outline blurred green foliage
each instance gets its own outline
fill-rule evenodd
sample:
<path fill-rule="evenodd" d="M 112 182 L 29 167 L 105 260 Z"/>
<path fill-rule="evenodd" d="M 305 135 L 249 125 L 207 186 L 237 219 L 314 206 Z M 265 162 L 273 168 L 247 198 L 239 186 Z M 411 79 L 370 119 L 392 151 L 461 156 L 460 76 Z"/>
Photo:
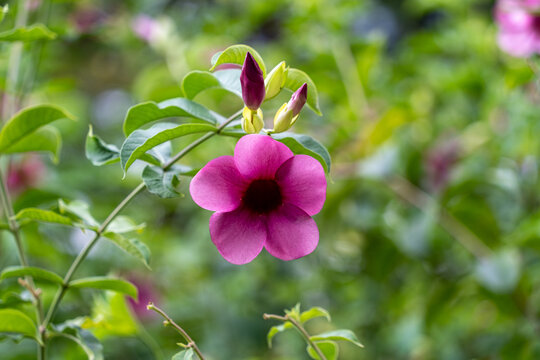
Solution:
<path fill-rule="evenodd" d="M 114 245 L 102 241 L 79 272 L 81 276 L 106 275 L 114 270 L 147 289 L 148 296 L 186 329 L 211 359 L 306 359 L 301 337 L 280 335 L 267 350 L 266 333 L 272 324 L 262 319 L 263 312 L 278 313 L 300 301 L 305 309 L 319 305 L 329 310 L 336 326 L 353 329 L 366 348 L 359 350 L 349 343 L 339 347 L 342 359 L 534 359 L 540 357 L 539 323 L 540 309 L 540 224 L 538 162 L 540 148 L 536 59 L 528 61 L 506 57 L 496 47 L 491 1 L 411 0 L 182 1 L 148 0 L 108 1 L 41 1 L 30 13 L 30 18 L 43 21 L 59 36 L 50 42 L 26 45 L 22 65 L 22 87 L 29 90 L 24 103 L 55 103 L 67 109 L 80 120 L 58 122 L 64 141 L 59 167 L 48 161 L 45 178 L 33 189 L 17 194 L 14 207 L 37 206 L 60 197 L 86 199 L 100 220 L 136 185 L 142 168 L 135 163 L 123 181 L 120 166 L 93 167 L 84 157 L 84 144 L 89 123 L 107 143 L 122 144 L 122 122 L 129 105 L 148 100 L 159 101 L 182 95 L 181 80 L 190 69 L 208 70 L 212 54 L 238 42 L 257 48 L 270 69 L 281 61 L 307 72 L 318 87 L 322 117 L 304 109 L 294 130 L 312 135 L 328 147 L 333 163 L 327 201 L 317 220 L 321 235 L 317 251 L 302 259 L 285 263 L 266 254 L 241 267 L 228 264 L 217 252 L 208 235 L 209 214 L 189 200 L 188 177 L 179 180 L 186 199 L 160 199 L 147 193 L 134 201 L 125 213 L 148 225 L 140 237 L 152 251 L 151 272 L 132 258 L 121 257 Z M 156 347 L 169 357 L 178 351 L 176 336 L 158 318 L 139 310 L 137 323 L 113 324 L 100 316 L 126 310 L 122 302 L 106 300 L 109 295 L 86 289 L 68 294 L 57 320 L 84 314 L 103 327 L 96 334 L 103 342 L 106 359 L 149 359 Z M 63 274 L 87 238 L 87 234 L 51 225 L 29 225 L 23 231 L 31 263 Z M 186 157 L 185 164 L 200 169 L 209 159 L 232 152 L 234 140 L 214 138 Z M 230 114 L 241 108 L 241 101 L 218 90 L 198 95 L 197 101 Z M 17 345 L 9 340 L 0 343 L 1 358 L 32 359 L 36 348 L 28 339 Z M 70 342 L 55 338 L 49 351 L 53 359 L 79 359 L 85 355 Z M 134 22 L 142 13 L 153 18 L 158 29 L 147 42 L 134 34 Z M 0 268 L 17 263 L 14 246 L 5 235 L 1 242 Z M 0 307 L 10 303 L 11 292 L 19 289 L 15 282 L 3 281 Z M 307 328 L 316 334 L 334 329 L 323 319 L 311 321 Z M 1 30 L 11 29 L 18 4 L 10 2 Z M 282 94 L 270 103 L 276 108 L 288 99 L 289 94 Z M 0 74 L 5 74 L 7 55 L 0 58 Z"/>

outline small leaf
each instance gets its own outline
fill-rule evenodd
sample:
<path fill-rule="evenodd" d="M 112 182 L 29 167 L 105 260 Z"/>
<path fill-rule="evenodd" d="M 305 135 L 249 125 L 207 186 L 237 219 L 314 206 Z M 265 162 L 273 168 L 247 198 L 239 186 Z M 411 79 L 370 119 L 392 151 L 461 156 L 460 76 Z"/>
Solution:
<path fill-rule="evenodd" d="M 319 106 L 318 93 L 315 84 L 308 75 L 304 72 L 300 70 L 293 68 L 289 68 L 287 72 L 287 77 L 285 82 L 284 87 L 294 92 L 298 89 L 306 82 L 308 88 L 307 95 L 307 104 L 317 115 L 322 115 Z"/>
<path fill-rule="evenodd" d="M 27 208 L 20 211 L 15 217 L 17 220 L 28 221 L 37 221 L 53 223 L 61 224 L 66 225 L 73 225 L 72 220 L 68 217 L 59 214 L 53 211 L 36 208 Z"/>
<path fill-rule="evenodd" d="M 140 241 L 134 238 L 128 238 L 116 233 L 108 231 L 103 234 L 104 237 L 110 240 L 121 249 L 140 260 L 149 269 L 150 251 L 146 245 Z"/>
<path fill-rule="evenodd" d="M 72 215 L 81 220 L 85 223 L 90 227 L 96 228 L 100 225 L 93 217 L 89 211 L 89 206 L 84 202 L 79 200 L 75 200 L 67 203 L 62 200 L 58 200 L 59 208 L 60 213 L 67 213 Z"/>
<path fill-rule="evenodd" d="M 193 349 L 189 348 L 189 349 L 181 351 L 175 354 L 171 359 L 172 360 L 192 360 L 194 356 L 194 352 Z"/>
<path fill-rule="evenodd" d="M 35 267 L 12 266 L 4 269 L 0 275 L 0 279 L 3 280 L 7 278 L 19 277 L 30 276 L 36 280 L 41 280 L 51 282 L 58 284 L 62 284 L 63 280 L 60 276 L 50 271 L 43 269 Z"/>
<path fill-rule="evenodd" d="M 56 331 L 51 334 L 54 336 L 61 336 L 72 340 L 80 346 L 86 354 L 89 360 L 103 360 L 103 353 L 102 355 L 103 348 L 98 339 L 89 331 L 81 327 L 71 320 L 59 325 L 53 325 L 53 327 Z"/>
<path fill-rule="evenodd" d="M 322 341 L 315 344 L 321 351 L 327 360 L 338 360 L 339 349 L 336 343 L 331 341 Z M 316 352 L 309 344 L 306 350 L 311 358 L 317 360 L 321 360 L 320 356 Z"/>
<path fill-rule="evenodd" d="M 313 138 L 307 135 L 301 135 L 288 132 L 283 132 L 285 133 L 272 134 L 272 137 L 288 146 L 294 154 L 305 154 L 313 157 L 319 161 L 327 173 L 330 171 L 331 163 L 331 159 L 327 149 L 323 145 Z"/>
<path fill-rule="evenodd" d="M 107 231 L 117 233 L 140 232 L 146 227 L 146 223 L 138 224 L 132 219 L 127 216 L 120 215 L 115 218 L 110 224 L 107 228 Z"/>
<path fill-rule="evenodd" d="M 271 348 L 272 346 L 272 340 L 275 335 L 287 329 L 292 328 L 293 328 L 293 325 L 289 322 L 285 322 L 285 323 L 275 326 L 271 327 L 267 335 L 267 339 L 268 347 Z"/>
<path fill-rule="evenodd" d="M 49 152 L 54 162 L 58 162 L 60 152 L 62 145 L 62 141 L 60 133 L 55 127 L 45 126 L 25 137 L 4 151 L 6 153 L 42 152 Z"/>
<path fill-rule="evenodd" d="M 249 51 L 257 62 L 263 73 L 263 77 L 267 76 L 266 75 L 266 68 L 263 60 L 259 53 L 255 50 L 249 46 L 240 44 L 231 46 L 221 52 L 216 53 L 211 60 L 212 68 L 211 66 L 210 71 L 212 71 L 218 66 L 222 64 L 234 64 L 243 65 L 246 56 Z"/>
<path fill-rule="evenodd" d="M 12 309 L 0 309 L 0 333 L 14 333 L 21 334 L 25 336 L 33 338 L 37 340 L 36 332 L 36 328 L 32 320 L 24 313 L 18 310 Z"/>
<path fill-rule="evenodd" d="M 137 299 L 137 289 L 134 285 L 127 281 L 119 279 L 107 277 L 95 276 L 97 277 L 91 277 L 75 280 L 70 282 L 68 286 L 75 288 L 90 288 L 115 291 L 126 294 L 130 296 L 135 299 Z"/>
<path fill-rule="evenodd" d="M 317 341 L 332 340 L 337 341 L 341 340 L 350 342 L 359 347 L 364 347 L 358 340 L 355 334 L 351 330 L 343 329 L 339 329 L 341 330 L 336 330 L 324 333 L 317 335 L 311 336 L 311 341 Z"/>
<path fill-rule="evenodd" d="M 159 123 L 146 130 L 137 130 L 130 134 L 124 142 L 120 151 L 121 163 L 125 174 L 135 160 L 140 159 L 148 151 L 154 147 L 168 141 L 187 135 L 204 132 L 216 131 L 216 127 L 205 124 L 184 124 L 180 125 L 168 123 Z"/>
<path fill-rule="evenodd" d="M 93 165 L 98 166 L 115 163 L 115 162 L 119 161 L 120 151 L 115 145 L 105 143 L 102 139 L 95 135 L 94 136 L 92 128 L 90 125 L 88 134 L 86 139 L 85 154 L 88 160 L 90 160 Z"/>
<path fill-rule="evenodd" d="M 66 118 L 73 119 L 73 116 L 68 113 L 64 110 L 58 107 L 51 105 L 40 105 L 28 108 L 22 110 L 13 116 L 5 125 L 0 132 L 0 152 L 8 152 L 10 147 L 15 145 L 15 144 L 41 127 L 57 120 Z"/>
<path fill-rule="evenodd" d="M 182 88 L 185 95 L 188 99 L 192 99 L 202 92 L 209 89 L 222 89 L 234 94 L 241 98 L 242 96 L 240 78 L 241 70 L 237 69 L 227 69 L 214 72 L 200 71 L 196 70 L 189 73 L 185 76 L 182 82 Z"/>
<path fill-rule="evenodd" d="M 332 321 L 330 315 L 328 311 L 321 307 L 314 307 L 310 309 L 301 313 L 300 318 L 300 322 L 304 323 L 314 318 L 321 317 L 325 317 L 328 321 Z"/>
<path fill-rule="evenodd" d="M 51 40 L 55 39 L 57 35 L 52 31 L 42 24 L 35 24 L 28 27 L 23 27 L 17 28 L 2 32 L 0 32 L 0 41 L 25 41 L 46 40 Z M 3 15 L 6 12 L 2 11 Z"/>
<path fill-rule="evenodd" d="M 182 174 L 182 170 L 187 170 L 182 167 L 173 166 L 165 171 L 160 167 L 158 167 L 149 165 L 143 170 L 142 177 L 149 192 L 163 198 L 171 198 L 179 196 L 180 194 L 176 189 L 179 182 L 178 175 Z"/>
<path fill-rule="evenodd" d="M 158 103 L 152 101 L 146 102 L 133 106 L 128 110 L 123 127 L 125 135 L 128 136 L 134 131 L 147 124 L 154 121 L 174 117 L 189 117 L 204 121 L 213 125 L 221 122 L 225 119 L 220 115 L 193 101 L 185 98 L 174 98 Z"/>

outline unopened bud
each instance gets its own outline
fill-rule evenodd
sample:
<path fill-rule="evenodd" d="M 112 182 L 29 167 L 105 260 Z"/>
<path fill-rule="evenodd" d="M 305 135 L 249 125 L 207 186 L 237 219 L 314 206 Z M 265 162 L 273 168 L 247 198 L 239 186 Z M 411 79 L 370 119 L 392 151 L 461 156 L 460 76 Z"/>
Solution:
<path fill-rule="evenodd" d="M 274 118 L 274 125 L 273 132 L 278 133 L 286 131 L 293 125 L 296 120 L 298 116 L 294 116 L 292 110 L 289 108 L 287 102 L 281 106 L 281 107 L 277 112 Z"/>
<path fill-rule="evenodd" d="M 287 76 L 287 69 L 285 61 L 281 61 L 267 76 L 265 82 L 266 95 L 265 99 L 268 100 L 273 98 L 279 94 L 285 83 Z"/>
<path fill-rule="evenodd" d="M 294 92 L 288 104 L 288 106 L 292 111 L 294 116 L 298 115 L 307 101 L 307 84 L 305 83 L 295 92 Z"/>
<path fill-rule="evenodd" d="M 245 105 L 252 110 L 256 110 L 259 108 L 265 97 L 265 87 L 263 74 L 258 64 L 251 54 L 248 51 L 243 65 L 240 77 L 242 91 L 242 95 Z"/>
<path fill-rule="evenodd" d="M 264 125 L 263 118 L 263 114 L 261 108 L 254 111 L 245 106 L 243 112 L 242 127 L 245 132 L 249 134 L 258 134 L 262 129 Z"/>

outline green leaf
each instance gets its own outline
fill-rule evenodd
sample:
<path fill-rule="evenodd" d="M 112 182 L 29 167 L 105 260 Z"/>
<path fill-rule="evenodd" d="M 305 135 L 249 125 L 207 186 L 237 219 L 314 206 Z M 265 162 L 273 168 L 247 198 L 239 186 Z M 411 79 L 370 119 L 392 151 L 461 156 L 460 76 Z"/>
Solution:
<path fill-rule="evenodd" d="M 301 313 L 300 318 L 300 322 L 304 323 L 314 318 L 321 317 L 325 317 L 328 321 L 332 321 L 330 315 L 328 311 L 321 307 L 314 307 L 310 309 Z"/>
<path fill-rule="evenodd" d="M 266 75 L 266 68 L 263 60 L 259 53 L 255 50 L 249 46 L 240 44 L 231 46 L 221 52 L 216 53 L 211 60 L 212 68 L 211 66 L 210 71 L 212 71 L 218 66 L 222 64 L 236 64 L 243 65 L 246 56 L 249 51 L 251 54 L 257 62 L 263 73 L 263 77 L 267 76 Z"/>
<path fill-rule="evenodd" d="M 149 267 L 150 255 L 150 251 L 146 245 L 140 241 L 134 238 L 128 238 L 116 233 L 108 231 L 103 234 L 104 237 L 110 240 L 121 249 L 124 251 L 140 260 L 148 269 Z"/>
<path fill-rule="evenodd" d="M 3 280 L 7 278 L 19 277 L 30 276 L 36 280 L 42 280 L 59 284 L 63 284 L 63 279 L 58 275 L 54 273 L 47 270 L 35 267 L 12 266 L 4 269 L 0 275 L 0 279 Z"/>
<path fill-rule="evenodd" d="M 7 4 L 3 6 L 0 6 L 0 23 L 4 20 L 5 16 L 9 11 L 9 5 Z"/>
<path fill-rule="evenodd" d="M 89 205 L 83 201 L 77 200 L 72 201 L 67 203 L 62 200 L 58 200 L 59 208 L 60 213 L 67 213 L 72 215 L 81 220 L 85 223 L 90 227 L 96 228 L 100 225 L 94 218 L 89 211 Z"/>
<path fill-rule="evenodd" d="M 105 143 L 102 139 L 97 136 L 93 134 L 92 126 L 90 125 L 86 140 L 85 153 L 87 158 L 93 165 L 98 166 L 115 163 L 115 162 L 119 161 L 120 151 L 115 145 Z"/>
<path fill-rule="evenodd" d="M 21 334 L 25 336 L 33 338 L 37 340 L 39 339 L 36 335 L 36 328 L 32 320 L 24 313 L 18 310 L 12 309 L 0 309 L 0 333 L 12 333 Z"/>
<path fill-rule="evenodd" d="M 132 219 L 127 216 L 120 215 L 115 218 L 109 225 L 107 228 L 107 231 L 117 233 L 140 232 L 146 227 L 146 223 L 138 224 Z"/>
<path fill-rule="evenodd" d="M 90 288 L 115 291 L 126 294 L 130 296 L 135 299 L 137 299 L 137 289 L 134 285 L 127 281 L 119 279 L 108 277 L 95 276 L 97 277 L 92 277 L 84 278 L 72 281 L 69 284 L 70 287 L 77 288 Z"/>
<path fill-rule="evenodd" d="M 336 330 L 328 332 L 323 333 L 318 335 L 311 336 L 311 341 L 319 341 L 332 340 L 337 341 L 341 340 L 350 342 L 359 347 L 364 347 L 358 340 L 355 334 L 351 330 L 345 329 L 339 329 L 341 330 Z"/>
<path fill-rule="evenodd" d="M 315 344 L 321 351 L 327 360 L 337 360 L 338 358 L 339 351 L 338 347 L 336 343 L 331 341 L 322 341 Z M 311 358 L 317 360 L 321 360 L 320 356 L 316 352 L 309 344 L 306 350 Z"/>
<path fill-rule="evenodd" d="M 15 217 L 17 220 L 28 221 L 37 221 L 67 225 L 73 225 L 72 220 L 68 217 L 59 214 L 53 211 L 36 208 L 27 208 L 18 212 Z"/>
<path fill-rule="evenodd" d="M 179 183 L 178 176 L 188 169 L 180 166 L 173 166 L 165 171 L 160 167 L 159 167 L 149 165 L 143 170 L 142 177 L 149 192 L 163 198 L 170 198 L 179 196 L 180 194 L 176 189 Z"/>
<path fill-rule="evenodd" d="M 518 249 L 514 248 L 502 248 L 485 257 L 479 259 L 474 273 L 479 282 L 494 293 L 509 293 L 515 288 L 519 281 L 521 274 L 522 260 Z"/>
<path fill-rule="evenodd" d="M 192 360 L 194 356 L 194 352 L 193 349 L 189 348 L 189 349 L 181 351 L 172 356 L 171 360 Z"/>
<path fill-rule="evenodd" d="M 289 322 L 285 322 L 285 323 L 275 326 L 271 327 L 267 335 L 267 339 L 268 347 L 271 348 L 272 346 L 272 341 L 274 336 L 279 333 L 287 329 L 293 328 L 293 325 Z"/>
<path fill-rule="evenodd" d="M 146 130 L 137 130 L 130 134 L 124 142 L 120 151 L 121 163 L 125 174 L 135 160 L 140 159 L 146 152 L 154 147 L 167 141 L 187 135 L 204 132 L 216 131 L 216 127 L 205 124 L 184 124 L 180 125 L 168 123 L 159 123 Z"/>
<path fill-rule="evenodd" d="M 6 153 L 40 152 L 47 152 L 51 154 L 53 162 L 58 162 L 60 152 L 62 145 L 62 141 L 60 133 L 57 129 L 53 127 L 46 126 L 39 129 L 25 137 L 4 151 Z"/>
<path fill-rule="evenodd" d="M 51 334 L 54 336 L 59 336 L 67 338 L 78 344 L 86 354 L 89 360 L 103 360 L 103 353 L 102 355 L 103 348 L 98 339 L 89 331 L 82 328 L 73 321 L 68 321 L 59 325 L 53 325 L 53 327 L 56 331 Z"/>
<path fill-rule="evenodd" d="M 287 73 L 287 77 L 285 82 L 284 87 L 294 92 L 298 89 L 306 82 L 308 88 L 307 95 L 307 105 L 317 114 L 321 116 L 322 114 L 319 107 L 318 93 L 315 84 L 308 75 L 304 72 L 298 69 L 293 68 L 289 68 Z"/>
<path fill-rule="evenodd" d="M 23 27 L 17 28 L 2 32 L 0 32 L 0 41 L 24 41 L 47 40 L 51 40 L 55 39 L 57 35 L 52 31 L 42 24 L 35 24 L 28 27 Z M 6 13 L 3 10 L 2 14 Z"/>
<path fill-rule="evenodd" d="M 285 133 L 272 134 L 272 137 L 288 146 L 295 154 L 303 154 L 311 156 L 318 160 L 321 164 L 326 172 L 329 173 L 331 165 L 331 159 L 327 149 L 323 145 L 313 138 L 307 135 L 296 134 L 288 132 L 283 132 Z"/>
<path fill-rule="evenodd" d="M 182 82 L 182 86 L 183 92 L 188 99 L 192 99 L 202 92 L 209 89 L 222 89 L 234 94 L 241 98 L 242 96 L 240 81 L 241 70 L 237 69 L 227 69 L 214 72 L 200 71 L 196 70 L 189 73 L 185 76 Z"/>
<path fill-rule="evenodd" d="M 9 148 L 13 146 L 27 136 L 31 134 L 43 126 L 57 120 L 66 118 L 70 119 L 74 119 L 72 115 L 71 115 L 61 108 L 51 105 L 40 105 L 28 108 L 22 110 L 13 116 L 5 125 L 0 132 L 0 152 L 4 153 L 9 152 Z"/>
<path fill-rule="evenodd" d="M 123 126 L 124 132 L 127 137 L 134 131 L 147 124 L 154 121 L 174 117 L 190 117 L 213 124 L 222 122 L 225 119 L 220 115 L 191 100 L 184 98 L 174 98 L 158 103 L 152 101 L 146 102 L 132 106 L 128 111 Z"/>

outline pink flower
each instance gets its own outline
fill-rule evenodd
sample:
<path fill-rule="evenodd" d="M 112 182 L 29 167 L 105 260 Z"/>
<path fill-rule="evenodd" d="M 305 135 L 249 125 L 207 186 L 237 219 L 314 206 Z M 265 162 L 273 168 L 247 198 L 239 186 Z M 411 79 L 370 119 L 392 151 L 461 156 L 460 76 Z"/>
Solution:
<path fill-rule="evenodd" d="M 208 210 L 215 211 L 210 220 L 210 234 L 213 242 L 222 256 L 228 261 L 234 264 L 244 264 L 251 261 L 265 248 L 272 255 L 283 260 L 293 260 L 309 254 L 317 247 L 319 236 L 317 225 L 311 217 L 321 211 L 326 195 L 326 180 L 324 170 L 318 161 L 308 155 L 294 155 L 288 147 L 266 135 L 246 135 L 238 141 L 233 156 L 223 156 L 210 161 L 193 179 L 190 186 L 190 192 L 194 201 L 200 206 Z"/>
<path fill-rule="evenodd" d="M 136 17 L 132 22 L 132 29 L 137 36 L 141 39 L 147 42 L 150 42 L 157 29 L 159 26 L 158 22 L 150 16 L 142 14 Z"/>
<path fill-rule="evenodd" d="M 20 193 L 29 188 L 35 187 L 41 181 L 45 174 L 46 169 L 45 166 L 41 160 L 37 155 L 30 155 L 25 157 L 21 160 L 12 162 L 9 167 L 6 180 L 8 189 L 13 193 L 16 194 Z"/>
<path fill-rule="evenodd" d="M 540 53 L 540 0 L 499 0 L 496 7 L 495 14 L 495 18 L 499 25 L 498 42 L 500 48 L 507 53 L 516 57 L 528 57 L 536 53 Z"/>

